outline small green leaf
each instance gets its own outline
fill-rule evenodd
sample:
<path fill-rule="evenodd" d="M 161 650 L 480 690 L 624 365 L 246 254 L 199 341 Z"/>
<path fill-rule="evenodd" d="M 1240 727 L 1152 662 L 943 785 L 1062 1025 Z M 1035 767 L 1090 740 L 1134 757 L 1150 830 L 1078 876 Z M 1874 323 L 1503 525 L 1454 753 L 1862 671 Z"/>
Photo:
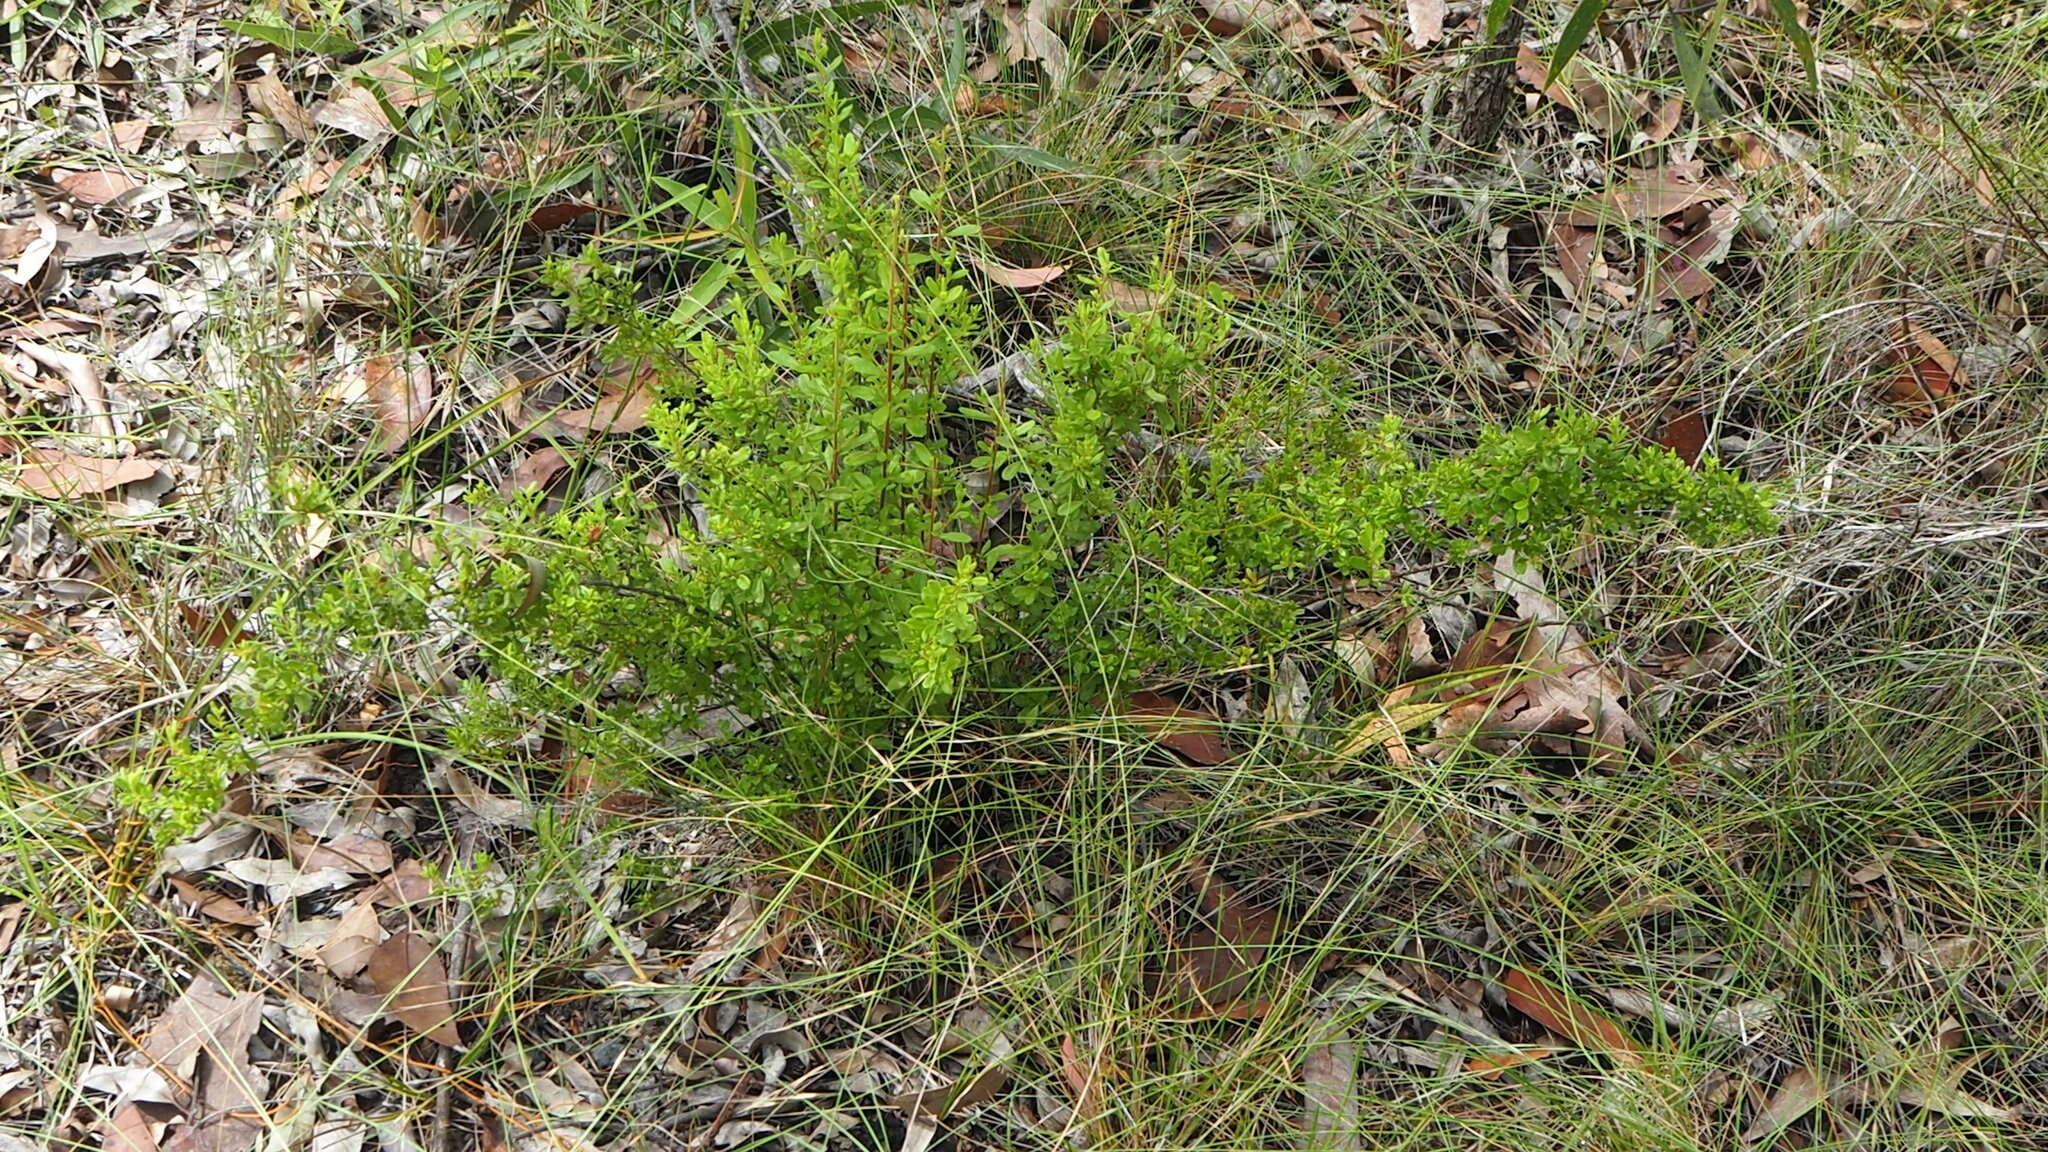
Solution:
<path fill-rule="evenodd" d="M 1578 0 L 1577 5 L 1570 15 L 1560 38 L 1545 79 L 1546 88 L 1575 56 L 1591 32 L 1595 24 L 1608 5 L 1609 0 Z"/>
<path fill-rule="evenodd" d="M 311 52 L 316 54 L 336 56 L 352 54 L 364 50 L 356 42 L 345 36 L 325 31 L 305 31 L 284 26 L 264 24 L 240 20 L 228 19 L 221 22 L 231 32 L 267 43 L 289 52 Z"/>
<path fill-rule="evenodd" d="M 1800 23 L 1796 0 L 1771 0 L 1771 5 L 1783 31 L 1792 41 L 1802 60 L 1809 85 L 1818 89 L 1817 59 L 1814 45 L 1807 31 Z"/>
<path fill-rule="evenodd" d="M 1035 147 L 981 137 L 980 142 L 991 151 L 1002 157 L 1030 166 L 1067 174 L 1080 174 L 1089 171 L 1087 166 L 1079 162 Z"/>
<path fill-rule="evenodd" d="M 697 277 L 669 317 L 673 340 L 680 343 L 693 337 L 723 311 L 714 307 L 718 297 L 736 273 L 734 265 L 727 261 L 718 261 L 707 266 Z"/>

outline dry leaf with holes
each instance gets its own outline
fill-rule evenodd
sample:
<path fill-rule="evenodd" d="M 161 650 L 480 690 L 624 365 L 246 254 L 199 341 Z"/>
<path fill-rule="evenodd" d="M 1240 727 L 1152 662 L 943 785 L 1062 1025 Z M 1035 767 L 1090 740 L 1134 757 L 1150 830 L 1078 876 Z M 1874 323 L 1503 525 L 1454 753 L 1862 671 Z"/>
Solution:
<path fill-rule="evenodd" d="M 384 1010 L 418 1035 L 451 1048 L 459 1048 L 463 1045 L 455 1026 L 448 971 L 436 948 L 425 938 L 405 928 L 375 948 L 366 966 L 370 983 L 387 997 Z"/>

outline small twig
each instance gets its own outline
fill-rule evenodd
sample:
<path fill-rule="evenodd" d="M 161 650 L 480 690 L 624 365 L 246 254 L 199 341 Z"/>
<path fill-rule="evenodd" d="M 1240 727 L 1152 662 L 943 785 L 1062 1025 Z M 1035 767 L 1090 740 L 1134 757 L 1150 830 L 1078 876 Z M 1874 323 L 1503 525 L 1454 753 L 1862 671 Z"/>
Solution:
<path fill-rule="evenodd" d="M 465 901 L 457 906 L 455 926 L 447 942 L 448 998 L 451 1009 L 457 1001 L 468 959 L 468 949 L 470 909 Z M 452 1080 L 445 1076 L 435 1085 L 432 1127 L 428 1146 L 436 1152 L 457 1152 L 452 1121 Z M 467 868 L 473 860 L 476 834 L 473 829 L 464 828 L 457 832 L 456 847 L 457 863 Z M 452 1047 L 443 1052 L 444 1061 L 452 1068 L 459 1054 Z"/>

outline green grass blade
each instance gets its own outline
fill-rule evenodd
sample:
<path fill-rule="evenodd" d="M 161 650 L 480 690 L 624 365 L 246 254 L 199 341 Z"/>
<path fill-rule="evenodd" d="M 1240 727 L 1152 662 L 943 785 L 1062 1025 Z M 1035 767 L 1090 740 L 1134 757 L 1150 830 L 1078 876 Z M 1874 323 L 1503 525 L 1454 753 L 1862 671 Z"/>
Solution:
<path fill-rule="evenodd" d="M 1817 60 L 1814 45 L 1809 34 L 1800 22 L 1796 0 L 1771 0 L 1772 9 L 1787 37 L 1791 39 L 1802 60 L 1809 85 L 1818 88 Z"/>
<path fill-rule="evenodd" d="M 1608 0 L 1580 0 L 1565 25 L 1545 79 L 1546 86 L 1551 83 L 1578 52 L 1608 4 Z"/>

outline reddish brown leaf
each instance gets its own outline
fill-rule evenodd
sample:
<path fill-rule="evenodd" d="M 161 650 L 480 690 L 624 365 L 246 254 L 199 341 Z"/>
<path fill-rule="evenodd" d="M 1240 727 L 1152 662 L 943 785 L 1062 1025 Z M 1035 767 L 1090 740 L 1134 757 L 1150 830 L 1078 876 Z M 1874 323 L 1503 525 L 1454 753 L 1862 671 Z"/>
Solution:
<path fill-rule="evenodd" d="M 569 201 L 535 208 L 521 227 L 527 236 L 540 235 L 565 226 L 571 222 L 601 211 L 596 205 L 573 201 Z"/>
<path fill-rule="evenodd" d="M 1042 287 L 1060 278 L 1067 271 L 1067 266 L 1058 264 L 1024 268 L 1015 268 L 977 257 L 971 257 L 970 261 L 994 283 L 1019 291 L 1027 291 Z"/>
<path fill-rule="evenodd" d="M 70 197 L 81 204 L 98 205 L 107 203 L 141 186 L 141 182 L 118 168 L 101 168 L 84 170 L 60 171 L 52 177 L 53 182 Z"/>
<path fill-rule="evenodd" d="M 1910 320 L 1902 320 L 1894 328 L 1895 341 L 1890 357 L 1900 370 L 1888 384 L 1888 398 L 1912 416 L 1923 417 L 1954 402 L 1956 394 L 1967 381 L 1957 358 L 1940 339 Z"/>
<path fill-rule="evenodd" d="M 434 945 L 408 928 L 392 935 L 376 948 L 366 965 L 371 985 L 388 997 L 385 1011 L 418 1034 L 439 1044 L 459 1048 L 462 1043 L 455 1026 L 447 970 Z"/>
<path fill-rule="evenodd" d="M 1627 1066 L 1641 1066 L 1644 1053 L 1613 1021 L 1581 1005 L 1565 992 L 1517 968 L 1509 968 L 1502 979 L 1507 1003 L 1557 1035 L 1588 1051 L 1600 1052 Z"/>
<path fill-rule="evenodd" d="M 216 611 L 191 602 L 181 601 L 178 605 L 180 615 L 187 629 L 198 643 L 210 648 L 221 648 L 252 639 L 251 634 L 239 628 L 236 615 L 232 609 L 224 607 Z"/>
<path fill-rule="evenodd" d="M 1536 54 L 1532 46 L 1525 42 L 1518 47 L 1515 65 L 1516 75 L 1526 85 L 1541 91 L 1554 102 L 1576 112 L 1576 106 L 1570 93 L 1556 80 L 1552 80 L 1546 85 L 1545 80 L 1549 73 L 1549 64 Z"/>
<path fill-rule="evenodd" d="M 150 478 L 160 470 L 161 462 L 135 457 L 116 459 L 80 455 L 52 449 L 33 449 L 29 454 L 32 463 L 14 477 L 14 483 L 35 494 L 54 499 L 73 499 L 83 496 L 103 494 L 121 485 Z"/>
<path fill-rule="evenodd" d="M 1659 443 L 1677 455 L 1689 465 L 1697 465 L 1706 448 L 1707 430 L 1702 412 L 1697 409 L 1690 409 L 1667 419 Z"/>
<path fill-rule="evenodd" d="M 1234 757 L 1216 733 L 1214 719 L 1196 711 L 1186 709 L 1154 691 L 1144 690 L 1133 694 L 1127 714 L 1152 733 L 1159 744 L 1200 765 L 1213 766 L 1229 762 Z"/>

